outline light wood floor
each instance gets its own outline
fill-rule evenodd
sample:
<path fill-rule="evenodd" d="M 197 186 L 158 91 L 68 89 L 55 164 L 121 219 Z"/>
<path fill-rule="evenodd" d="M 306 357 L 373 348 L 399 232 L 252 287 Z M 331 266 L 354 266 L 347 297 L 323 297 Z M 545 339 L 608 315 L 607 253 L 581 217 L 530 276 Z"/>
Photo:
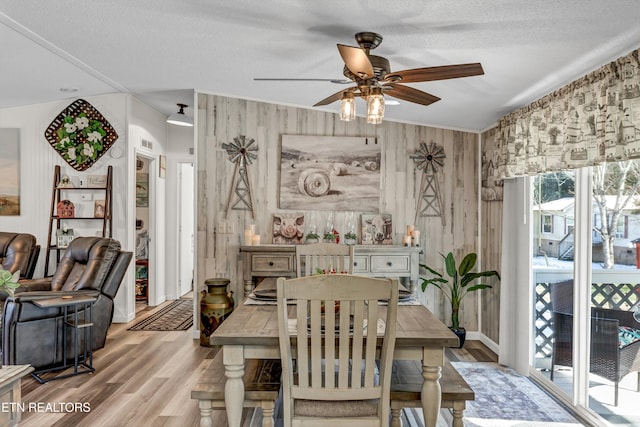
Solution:
<path fill-rule="evenodd" d="M 89 412 L 24 412 L 20 425 L 24 427 L 36 427 L 99 426 L 118 427 L 129 426 L 142 427 L 151 426 L 182 427 L 199 425 L 199 413 L 197 401 L 190 399 L 190 390 L 196 383 L 202 372 L 207 369 L 217 349 L 199 346 L 199 340 L 192 339 L 192 331 L 170 332 L 126 331 L 131 324 L 113 324 L 109 331 L 106 346 L 94 353 L 94 366 L 97 372 L 51 382 L 41 385 L 30 377 L 24 378 L 22 388 L 22 400 L 26 403 L 33 402 L 57 404 L 51 410 L 59 410 L 69 403 L 89 404 Z M 497 356 L 482 344 L 476 341 L 468 341 L 462 349 L 447 349 L 449 360 L 472 361 L 497 361 Z M 226 417 L 224 411 L 214 411 L 214 427 L 226 426 Z M 138 313 L 135 321 L 139 321 L 161 307 L 149 308 L 144 307 Z M 252 411 L 247 409 L 245 425 L 249 424 Z"/>

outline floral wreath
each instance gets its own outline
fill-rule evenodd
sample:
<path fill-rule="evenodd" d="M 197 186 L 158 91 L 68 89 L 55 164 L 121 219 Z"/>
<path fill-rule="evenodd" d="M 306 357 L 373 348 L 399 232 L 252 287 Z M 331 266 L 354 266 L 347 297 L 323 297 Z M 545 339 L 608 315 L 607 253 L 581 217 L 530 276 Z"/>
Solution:
<path fill-rule="evenodd" d="M 66 161 L 73 160 L 79 165 L 86 163 L 89 159 L 95 161 L 99 152 L 101 152 L 104 148 L 102 140 L 106 133 L 100 121 L 88 118 L 86 113 L 82 112 L 75 117 L 69 115 L 65 116 L 63 126 L 57 129 L 58 142 L 55 147 L 61 154 Z"/>
<path fill-rule="evenodd" d="M 57 116 L 45 131 L 45 136 L 47 140 L 63 159 L 76 170 L 83 171 L 92 166 L 111 146 L 117 140 L 118 135 L 111 125 L 98 110 L 85 100 L 79 99 L 71 104 Z"/>

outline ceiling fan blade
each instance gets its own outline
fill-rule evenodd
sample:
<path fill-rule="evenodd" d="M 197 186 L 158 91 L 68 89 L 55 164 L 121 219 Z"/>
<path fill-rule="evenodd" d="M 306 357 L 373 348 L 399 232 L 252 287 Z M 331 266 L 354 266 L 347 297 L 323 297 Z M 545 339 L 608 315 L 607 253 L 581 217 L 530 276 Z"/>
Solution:
<path fill-rule="evenodd" d="M 340 54 L 348 69 L 355 75 L 363 79 L 374 77 L 374 72 L 373 67 L 365 51 L 360 48 L 338 44 L 337 46 Z"/>
<path fill-rule="evenodd" d="M 385 85 L 384 94 L 407 101 L 424 105 L 429 105 L 440 100 L 440 98 L 425 92 L 413 88 L 399 84 L 389 84 Z"/>
<path fill-rule="evenodd" d="M 472 76 L 483 75 L 484 73 L 481 63 L 470 63 L 468 64 L 462 64 L 445 66 L 429 67 L 405 70 L 388 73 L 384 77 L 384 81 L 392 81 L 404 83 L 433 81 L 458 78 Z"/>
<path fill-rule="evenodd" d="M 318 106 L 327 105 L 339 100 L 342 99 L 344 93 L 348 91 L 354 89 L 352 88 L 348 88 L 335 93 L 313 105 L 314 107 Z"/>
<path fill-rule="evenodd" d="M 254 78 L 253 81 L 325 81 L 338 84 L 349 84 L 353 83 L 350 79 L 331 79 L 309 78 Z"/>

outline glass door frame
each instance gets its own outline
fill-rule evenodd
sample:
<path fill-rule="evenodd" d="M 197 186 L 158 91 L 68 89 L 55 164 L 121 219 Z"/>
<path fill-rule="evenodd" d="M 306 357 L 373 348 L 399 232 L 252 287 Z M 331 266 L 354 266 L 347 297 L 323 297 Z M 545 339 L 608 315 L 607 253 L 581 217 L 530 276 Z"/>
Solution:
<path fill-rule="evenodd" d="M 527 354 L 528 372 L 532 379 L 564 403 L 573 407 L 577 415 L 593 425 L 603 425 L 603 421 L 589 406 L 589 388 L 590 332 L 590 297 L 592 277 L 591 266 L 592 256 L 591 252 L 592 234 L 592 172 L 590 167 L 575 169 L 575 198 L 574 227 L 575 241 L 573 278 L 574 282 L 574 307 L 573 374 L 573 389 L 571 397 L 535 368 L 534 353 L 535 344 L 533 336 L 535 318 L 533 314 L 535 282 L 531 260 L 532 253 L 518 253 L 515 258 L 508 259 L 507 262 L 517 262 L 521 268 L 529 267 L 529 282 L 526 296 L 519 291 L 519 296 L 528 302 L 530 309 L 520 311 L 519 316 L 528 316 L 527 320 L 530 333 L 530 338 L 527 344 L 529 350 Z M 521 203 L 528 207 L 528 223 L 515 224 L 522 230 L 526 227 L 530 244 L 533 238 L 533 211 L 531 207 L 532 186 L 531 185 L 532 177 L 524 177 L 525 194 L 524 201 L 516 200 L 517 204 Z M 588 286 L 575 285 L 588 282 Z"/>

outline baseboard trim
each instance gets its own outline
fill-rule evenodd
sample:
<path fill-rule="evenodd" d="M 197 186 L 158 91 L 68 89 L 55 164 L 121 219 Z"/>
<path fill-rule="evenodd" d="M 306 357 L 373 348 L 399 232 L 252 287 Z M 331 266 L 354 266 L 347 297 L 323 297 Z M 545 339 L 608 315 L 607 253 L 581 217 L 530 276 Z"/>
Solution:
<path fill-rule="evenodd" d="M 466 338 L 468 340 L 476 340 L 481 342 L 485 345 L 492 351 L 498 355 L 499 355 L 499 345 L 485 335 L 480 332 L 476 331 L 467 331 Z"/>
<path fill-rule="evenodd" d="M 135 318 L 135 312 L 131 313 L 130 313 L 125 316 L 122 316 L 124 315 L 118 313 L 114 313 L 114 315 L 112 323 L 129 323 L 129 322 L 134 320 Z"/>

